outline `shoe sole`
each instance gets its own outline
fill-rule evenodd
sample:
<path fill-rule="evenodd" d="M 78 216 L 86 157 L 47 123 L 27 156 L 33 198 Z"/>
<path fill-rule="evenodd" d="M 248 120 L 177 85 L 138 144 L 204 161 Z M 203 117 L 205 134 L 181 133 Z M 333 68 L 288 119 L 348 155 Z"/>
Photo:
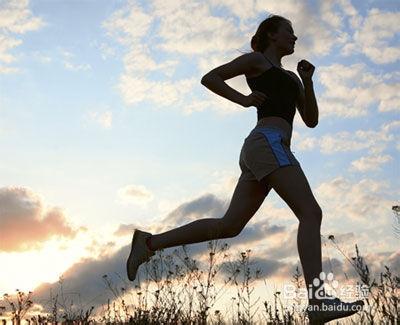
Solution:
<path fill-rule="evenodd" d="M 354 313 L 343 315 L 338 316 L 340 317 L 333 316 L 325 318 L 320 319 L 310 320 L 310 324 L 313 325 L 319 325 L 327 323 L 331 321 L 336 320 L 343 318 L 348 317 L 358 312 L 352 312 Z"/>
<path fill-rule="evenodd" d="M 133 235 L 130 254 L 128 258 L 126 266 L 127 268 L 127 272 L 128 278 L 130 281 L 134 281 L 135 280 L 138 267 L 132 271 L 132 274 L 130 274 L 129 269 L 129 265 L 131 264 L 131 260 L 133 257 L 133 248 L 139 235 L 140 231 L 136 230 Z"/>

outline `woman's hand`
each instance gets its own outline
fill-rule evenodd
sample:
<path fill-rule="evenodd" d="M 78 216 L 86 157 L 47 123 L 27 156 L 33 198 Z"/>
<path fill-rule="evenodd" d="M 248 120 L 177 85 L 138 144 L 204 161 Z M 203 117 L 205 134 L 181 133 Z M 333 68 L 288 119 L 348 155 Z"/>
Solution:
<path fill-rule="evenodd" d="M 244 101 L 243 106 L 246 107 L 254 106 L 258 107 L 262 105 L 268 97 L 266 94 L 260 91 L 253 91 L 250 95 L 246 96 Z"/>
<path fill-rule="evenodd" d="M 299 63 L 298 61 L 297 70 L 302 80 L 305 81 L 311 80 L 313 73 L 315 69 L 315 66 L 314 66 L 309 62 L 308 61 L 303 59 Z"/>

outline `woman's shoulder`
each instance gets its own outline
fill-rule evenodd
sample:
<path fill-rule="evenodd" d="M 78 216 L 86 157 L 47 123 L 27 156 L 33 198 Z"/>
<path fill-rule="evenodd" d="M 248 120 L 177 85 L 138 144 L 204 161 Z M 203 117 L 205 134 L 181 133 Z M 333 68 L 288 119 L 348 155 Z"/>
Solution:
<path fill-rule="evenodd" d="M 260 52 L 254 51 L 255 52 L 248 53 L 248 60 L 250 69 L 249 70 L 247 74 L 246 72 L 246 78 L 250 79 L 258 76 L 263 73 L 267 70 L 273 66 L 266 60 L 264 55 Z"/>
<path fill-rule="evenodd" d="M 258 52 L 251 52 L 243 54 L 229 62 L 218 67 L 212 70 L 210 73 L 214 73 L 219 75 L 223 80 L 226 80 L 235 77 L 239 75 L 244 75 L 248 76 L 257 72 L 262 62 L 262 54 Z"/>
<path fill-rule="evenodd" d="M 251 52 L 248 52 L 241 55 L 238 57 L 246 60 L 253 65 L 260 65 L 264 64 L 266 60 L 265 59 L 264 55 L 260 52 L 255 51 Z"/>
<path fill-rule="evenodd" d="M 248 52 L 250 60 L 253 61 L 254 65 L 258 66 L 262 66 L 265 65 L 266 60 L 264 55 L 260 52 L 256 51 L 250 53 L 249 54 Z"/>
<path fill-rule="evenodd" d="M 300 79 L 296 73 L 290 70 L 283 69 L 287 72 L 287 73 L 291 75 L 294 80 L 300 85 L 302 85 L 301 81 L 300 80 Z"/>

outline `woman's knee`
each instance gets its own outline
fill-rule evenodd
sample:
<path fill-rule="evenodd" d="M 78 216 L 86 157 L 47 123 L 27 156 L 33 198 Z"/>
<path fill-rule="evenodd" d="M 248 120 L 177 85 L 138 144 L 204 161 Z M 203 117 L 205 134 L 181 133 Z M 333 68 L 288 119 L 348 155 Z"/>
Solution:
<path fill-rule="evenodd" d="M 236 223 L 232 223 L 228 218 L 221 218 L 219 220 L 220 234 L 221 232 L 223 238 L 227 238 L 236 237 L 241 232 L 244 227 L 244 225 Z"/>
<path fill-rule="evenodd" d="M 267 184 L 270 184 L 281 198 L 285 201 L 300 221 L 315 222 L 322 223 L 322 212 L 313 194 L 307 179 L 300 166 L 286 166 L 278 169 L 264 177 L 263 181 Z"/>
<path fill-rule="evenodd" d="M 316 204 L 312 206 L 309 206 L 305 209 L 298 210 L 295 214 L 299 218 L 300 222 L 310 222 L 318 224 L 320 226 L 322 222 L 322 211 L 321 207 L 317 204 Z"/>
<path fill-rule="evenodd" d="M 230 203 L 228 209 L 225 214 L 220 220 L 220 226 L 222 235 L 226 237 L 233 237 L 239 234 L 256 212 L 264 201 L 266 194 L 266 189 L 257 181 L 242 181 L 237 184 Z"/>
<path fill-rule="evenodd" d="M 320 225 L 321 225 L 322 219 L 322 213 L 323 215 L 321 207 L 317 204 L 314 210 L 313 214 L 317 220 L 319 224 Z"/>

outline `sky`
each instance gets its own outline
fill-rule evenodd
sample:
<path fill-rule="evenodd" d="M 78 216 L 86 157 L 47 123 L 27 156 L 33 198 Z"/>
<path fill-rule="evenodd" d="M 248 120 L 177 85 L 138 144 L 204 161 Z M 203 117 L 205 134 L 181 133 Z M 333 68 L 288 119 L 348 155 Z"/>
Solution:
<path fill-rule="evenodd" d="M 355 283 L 356 276 L 349 262 L 325 239 L 332 234 L 343 249 L 353 256 L 355 243 L 377 274 L 388 264 L 398 275 L 400 271 L 399 239 L 392 228 L 397 224 L 391 206 L 399 204 L 400 101 L 399 36 L 400 5 L 398 1 L 257 1 L 209 0 L 204 1 L 162 0 L 141 1 L 69 0 L 0 0 L 0 296 L 20 290 L 34 291 L 36 302 L 44 301 L 62 275 L 72 291 L 82 289 L 84 300 L 104 304 L 106 295 L 100 276 L 117 272 L 124 276 L 132 233 L 135 227 L 156 234 L 204 217 L 223 217 L 240 174 L 239 155 L 244 139 L 256 124 L 256 107 L 245 108 L 211 92 L 200 83 L 202 76 L 212 69 L 251 51 L 250 41 L 260 22 L 272 13 L 289 18 L 298 39 L 294 53 L 281 59 L 284 68 L 296 72 L 297 62 L 306 59 L 316 67 L 313 78 L 319 113 L 319 125 L 309 129 L 296 112 L 291 148 L 299 162 L 322 209 L 323 267 L 344 282 L 346 272 Z M 259 210 L 238 237 L 228 239 L 233 257 L 250 248 L 265 277 L 279 284 L 287 282 L 299 261 L 296 244 L 297 218 L 275 192 L 271 191 Z M 243 75 L 225 81 L 230 86 L 246 95 L 252 92 Z M 206 242 L 188 246 L 200 261 L 207 250 Z"/>

